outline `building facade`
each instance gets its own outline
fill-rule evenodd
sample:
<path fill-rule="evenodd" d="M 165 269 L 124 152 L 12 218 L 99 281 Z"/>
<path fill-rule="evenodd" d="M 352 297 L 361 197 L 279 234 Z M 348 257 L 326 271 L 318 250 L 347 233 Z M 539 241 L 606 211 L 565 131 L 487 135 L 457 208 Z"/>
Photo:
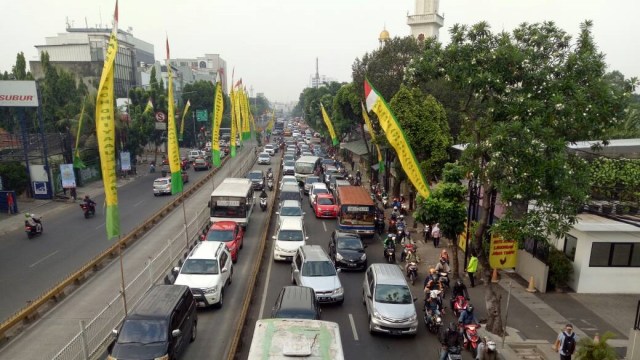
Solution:
<path fill-rule="evenodd" d="M 439 39 L 439 30 L 444 24 L 444 17 L 438 13 L 439 9 L 439 0 L 416 0 L 415 5 L 415 15 L 407 15 L 407 23 L 410 27 L 411 35 L 415 37 L 418 41 L 423 41 L 428 38 Z"/>

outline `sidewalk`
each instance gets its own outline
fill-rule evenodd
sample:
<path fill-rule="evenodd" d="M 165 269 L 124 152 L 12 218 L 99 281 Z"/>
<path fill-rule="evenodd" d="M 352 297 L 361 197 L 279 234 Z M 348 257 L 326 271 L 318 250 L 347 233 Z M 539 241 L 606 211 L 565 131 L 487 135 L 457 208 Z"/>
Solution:
<path fill-rule="evenodd" d="M 556 359 L 560 356 L 551 348 L 559 332 L 570 322 L 574 327 L 574 331 L 580 338 L 589 337 L 593 338 L 596 334 L 602 335 L 605 331 L 612 331 L 616 337 L 609 341 L 621 358 L 625 357 L 629 332 L 632 327 L 638 300 L 638 295 L 610 294 L 601 295 L 597 294 L 554 293 L 539 294 L 527 292 L 528 283 L 514 272 L 500 271 L 500 281 L 492 287 L 501 298 L 502 318 L 508 315 L 504 345 L 502 339 L 480 327 L 479 336 L 485 336 L 496 341 L 500 353 L 504 359 Z M 424 243 L 421 223 L 414 228 L 414 220 L 411 213 L 404 218 L 414 240 L 417 244 L 417 252 L 422 261 L 419 267 L 418 281 L 421 285 L 429 269 L 437 264 L 440 252 L 449 242 L 442 238 L 439 248 L 435 248 L 432 242 Z M 464 254 L 458 251 L 459 259 L 460 273 L 468 289 L 479 318 L 486 318 L 485 297 L 486 284 L 480 278 L 476 279 L 476 286 L 471 289 L 463 271 Z M 363 171 L 363 184 L 368 190 L 368 171 Z M 508 313 L 506 307 L 509 290 L 511 295 Z M 445 314 L 445 324 L 452 319 L 450 314 Z M 392 209 L 387 209 L 385 215 L 388 221 Z M 421 292 L 418 296 L 421 302 L 423 297 Z M 447 247 L 451 257 L 451 249 Z"/>

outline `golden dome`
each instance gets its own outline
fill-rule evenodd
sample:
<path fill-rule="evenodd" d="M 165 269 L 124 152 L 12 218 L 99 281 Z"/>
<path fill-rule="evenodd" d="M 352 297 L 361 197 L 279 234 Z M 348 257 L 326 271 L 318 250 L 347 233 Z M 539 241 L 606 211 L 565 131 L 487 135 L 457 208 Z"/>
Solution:
<path fill-rule="evenodd" d="M 389 32 L 385 29 L 383 29 L 379 36 L 379 41 L 386 41 L 390 39 L 390 37 Z"/>

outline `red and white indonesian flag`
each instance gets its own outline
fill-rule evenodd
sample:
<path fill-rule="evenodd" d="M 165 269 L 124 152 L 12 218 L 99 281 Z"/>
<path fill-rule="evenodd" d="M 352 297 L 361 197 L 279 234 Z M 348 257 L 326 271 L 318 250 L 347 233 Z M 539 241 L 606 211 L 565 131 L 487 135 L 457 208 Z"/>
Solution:
<path fill-rule="evenodd" d="M 365 79 L 364 88 L 367 111 L 372 111 L 377 115 L 380 125 L 384 132 L 388 141 L 393 147 L 408 178 L 421 196 L 426 198 L 430 195 L 428 184 L 423 175 L 413 152 L 400 125 L 388 105 L 377 91 L 373 87 L 367 79 Z"/>

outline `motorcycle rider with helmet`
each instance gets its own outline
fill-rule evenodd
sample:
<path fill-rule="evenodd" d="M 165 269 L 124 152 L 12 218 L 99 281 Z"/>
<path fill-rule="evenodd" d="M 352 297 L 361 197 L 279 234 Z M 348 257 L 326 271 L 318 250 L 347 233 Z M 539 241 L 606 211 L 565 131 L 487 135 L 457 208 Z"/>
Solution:
<path fill-rule="evenodd" d="M 461 327 L 462 332 L 467 341 L 471 341 L 471 339 L 468 339 L 467 336 L 466 331 L 464 331 L 464 327 L 465 325 L 478 324 L 478 321 L 476 317 L 473 313 L 474 309 L 473 305 L 469 303 L 466 310 L 461 312 L 458 322 Z"/>
<path fill-rule="evenodd" d="M 398 218 L 400 215 L 400 213 L 397 206 L 394 205 L 393 209 L 390 216 L 392 220 L 393 219 L 398 219 Z"/>
<path fill-rule="evenodd" d="M 454 308 L 454 304 L 457 297 L 458 296 L 463 296 L 466 300 L 470 300 L 470 299 L 466 285 L 463 283 L 462 279 L 457 279 L 452 288 L 451 299 L 451 307 L 452 311 Z"/>
<path fill-rule="evenodd" d="M 450 322 L 448 328 L 443 328 L 443 329 L 440 335 L 440 340 L 442 347 L 440 354 L 440 360 L 446 360 L 447 356 L 449 353 L 449 349 L 454 348 L 460 348 L 462 340 L 461 334 L 457 330 L 456 326 L 454 322 Z"/>
<path fill-rule="evenodd" d="M 383 246 L 383 256 L 386 257 L 386 249 L 389 248 L 395 248 L 395 243 L 393 234 L 388 234 L 384 241 Z"/>
<path fill-rule="evenodd" d="M 436 266 L 435 269 L 438 274 L 439 278 L 438 280 L 448 287 L 449 283 L 449 278 L 446 276 L 440 276 L 440 273 L 445 273 L 449 274 L 451 271 L 450 267 L 447 263 L 443 258 L 440 258 L 439 262 Z"/>
<path fill-rule="evenodd" d="M 406 255 L 404 255 L 405 252 L 403 251 L 404 261 L 406 262 L 405 267 L 405 272 L 408 277 L 409 274 L 408 270 L 411 262 L 419 263 L 420 259 L 418 255 L 414 244 L 414 248 L 411 250 L 406 251 Z"/>
<path fill-rule="evenodd" d="M 424 308 L 425 312 L 429 311 L 433 314 L 437 315 L 438 316 L 440 315 L 442 306 L 438 300 L 437 294 L 435 292 L 431 292 L 428 297 L 425 298 Z"/>
<path fill-rule="evenodd" d="M 496 347 L 496 343 L 491 340 L 487 340 L 485 337 L 485 341 L 483 341 L 478 344 L 476 360 L 496 360 L 498 359 Z"/>
<path fill-rule="evenodd" d="M 90 195 L 85 195 L 84 199 L 83 200 L 85 205 L 90 209 L 95 211 L 95 208 L 96 202 L 92 200 L 89 196 Z"/>

